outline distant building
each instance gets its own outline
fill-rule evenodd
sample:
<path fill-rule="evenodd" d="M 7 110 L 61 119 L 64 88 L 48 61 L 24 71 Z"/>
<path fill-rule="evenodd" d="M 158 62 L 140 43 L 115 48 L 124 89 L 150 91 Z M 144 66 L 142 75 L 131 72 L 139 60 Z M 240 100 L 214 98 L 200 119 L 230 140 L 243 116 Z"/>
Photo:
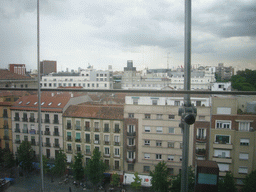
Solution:
<path fill-rule="evenodd" d="M 224 64 L 223 63 L 219 63 L 215 70 L 215 74 L 217 75 L 218 80 L 224 81 L 225 80 L 230 80 L 231 78 L 234 74 L 234 68 L 230 66 L 228 67 L 224 67 Z"/>
<path fill-rule="evenodd" d="M 22 75 L 26 75 L 26 68 L 25 64 L 9 64 L 9 71 L 16 74 Z"/>
<path fill-rule="evenodd" d="M 81 87 L 85 89 L 113 89 L 113 72 L 111 71 L 94 70 L 92 66 L 90 66 L 86 69 L 82 69 L 81 68 L 79 72 L 65 72 L 51 73 L 47 76 L 43 76 L 41 82 L 41 87 L 44 88 L 54 88 L 63 87 L 63 88 L 67 87 L 71 88 L 72 87 Z"/>
<path fill-rule="evenodd" d="M 5 87 L 22 88 L 37 88 L 38 86 L 37 81 L 38 80 L 27 76 L 17 74 L 10 71 L 6 69 L 0 69 L 0 87 Z"/>
<path fill-rule="evenodd" d="M 215 82 L 213 83 L 212 83 L 211 87 L 211 91 L 231 91 L 232 86 L 231 88 L 231 82 Z"/>
<path fill-rule="evenodd" d="M 40 73 L 44 75 L 46 75 L 50 73 L 56 73 L 57 71 L 57 62 L 55 61 L 43 60 L 45 61 L 41 61 L 40 64 Z"/>

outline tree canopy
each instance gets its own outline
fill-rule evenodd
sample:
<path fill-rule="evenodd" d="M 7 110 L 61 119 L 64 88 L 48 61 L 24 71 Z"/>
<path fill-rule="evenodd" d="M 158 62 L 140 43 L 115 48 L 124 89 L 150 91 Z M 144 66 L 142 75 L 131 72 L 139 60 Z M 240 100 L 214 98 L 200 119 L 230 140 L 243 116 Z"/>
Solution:
<path fill-rule="evenodd" d="M 163 160 L 162 162 L 160 162 L 155 166 L 155 170 L 154 171 L 150 171 L 150 176 L 152 176 L 151 185 L 152 183 L 152 189 L 157 192 L 168 191 L 170 184 L 169 179 L 169 175 L 166 164 Z"/>
<path fill-rule="evenodd" d="M 26 171 L 31 171 L 33 166 L 33 163 L 32 165 L 34 158 L 34 152 L 29 141 L 23 141 L 18 148 L 17 152 L 18 154 L 18 161 L 20 162 L 20 166 Z"/>
<path fill-rule="evenodd" d="M 65 152 L 64 154 L 62 150 L 59 150 L 59 152 L 56 156 L 55 161 L 55 168 L 54 166 L 52 170 L 55 175 L 59 176 L 63 176 L 67 168 L 67 158 Z"/>
<path fill-rule="evenodd" d="M 104 173 L 106 169 L 106 166 L 101 158 L 100 152 L 99 152 L 98 148 L 95 148 L 93 152 L 93 154 L 91 158 L 88 162 L 85 168 L 85 173 L 87 177 L 91 182 L 94 186 L 95 186 L 102 181 L 104 177 Z"/>
<path fill-rule="evenodd" d="M 237 90 L 240 91 L 256 91 L 256 70 L 251 70 L 247 69 L 244 71 L 239 71 L 238 70 L 237 75 L 233 75 L 231 78 L 232 88 Z"/>
<path fill-rule="evenodd" d="M 244 183 L 243 192 L 256 191 L 256 181 L 255 183 L 256 179 L 256 170 L 252 171 L 249 175 L 248 174 L 244 180 Z"/>
<path fill-rule="evenodd" d="M 142 179 L 138 176 L 138 172 L 135 172 L 134 175 L 134 182 L 131 183 L 131 186 L 136 189 L 140 189 L 141 187 L 141 181 Z"/>
<path fill-rule="evenodd" d="M 225 176 L 222 180 L 219 180 L 218 189 L 219 192 L 236 192 L 237 190 L 235 186 L 235 183 L 234 178 L 232 174 L 233 173 L 227 172 Z"/>
<path fill-rule="evenodd" d="M 82 159 L 83 159 L 83 155 L 82 157 L 81 153 L 78 153 L 76 157 L 75 155 L 75 161 L 72 167 L 74 171 L 74 175 L 76 180 L 80 180 L 79 181 L 83 179 L 84 175 L 84 171 Z"/>

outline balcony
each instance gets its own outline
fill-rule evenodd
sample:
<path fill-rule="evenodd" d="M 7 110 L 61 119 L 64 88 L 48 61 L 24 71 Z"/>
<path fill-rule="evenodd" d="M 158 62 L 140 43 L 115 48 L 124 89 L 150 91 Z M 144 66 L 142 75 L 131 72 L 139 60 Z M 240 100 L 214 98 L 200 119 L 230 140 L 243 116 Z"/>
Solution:
<path fill-rule="evenodd" d="M 136 145 L 127 145 L 127 149 L 130 150 L 135 150 L 136 149 Z"/>
<path fill-rule="evenodd" d="M 100 141 L 98 140 L 94 140 L 94 144 L 100 144 Z"/>
<path fill-rule="evenodd" d="M 109 128 L 104 128 L 104 132 L 109 132 Z"/>
<path fill-rule="evenodd" d="M 213 143 L 213 148 L 226 149 L 233 149 L 233 145 L 231 144 L 226 144 L 216 143 L 217 142 Z"/>
<path fill-rule="evenodd" d="M 213 156 L 213 159 L 212 160 L 217 162 L 218 163 L 227 163 L 231 164 L 232 162 L 232 158 L 231 157 L 217 156 Z"/>
<path fill-rule="evenodd" d="M 53 147 L 58 148 L 60 147 L 59 143 L 55 143 L 54 142 Z"/>
<path fill-rule="evenodd" d="M 20 121 L 20 117 L 14 117 L 14 121 Z"/>
<path fill-rule="evenodd" d="M 86 131 L 90 131 L 90 127 L 85 127 L 84 131 L 85 130 Z"/>
<path fill-rule="evenodd" d="M 59 132 L 53 132 L 53 135 L 56 136 L 60 136 Z"/>
<path fill-rule="evenodd" d="M 104 153 L 104 157 L 110 157 L 110 153 Z"/>
<path fill-rule="evenodd" d="M 120 146 L 120 142 L 115 142 L 114 145 L 116 146 Z"/>
<path fill-rule="evenodd" d="M 72 138 L 71 137 L 67 137 L 66 141 L 67 140 L 68 141 L 72 141 Z"/>
<path fill-rule="evenodd" d="M 119 166 L 114 166 L 113 169 L 117 171 L 121 170 L 121 167 Z"/>
<path fill-rule="evenodd" d="M 135 163 L 136 159 L 131 159 L 127 158 L 127 163 Z"/>
<path fill-rule="evenodd" d="M 71 124 L 67 124 L 67 129 L 72 129 L 72 128 Z"/>
<path fill-rule="evenodd" d="M 110 145 L 110 141 L 104 141 L 105 146 L 106 145 Z"/>
<path fill-rule="evenodd" d="M 23 129 L 22 132 L 23 133 L 28 133 L 28 130 L 27 129 Z"/>
<path fill-rule="evenodd" d="M 16 138 L 15 142 L 16 144 L 20 144 L 21 142 L 18 138 L 18 141 Z"/>
<path fill-rule="evenodd" d="M 8 118 L 8 115 L 7 114 L 3 114 L 3 118 Z"/>
<path fill-rule="evenodd" d="M 206 136 L 196 136 L 196 141 L 202 143 L 206 142 Z"/>
<path fill-rule="evenodd" d="M 4 129 L 8 129 L 9 128 L 8 125 L 4 125 L 3 127 Z"/>
<path fill-rule="evenodd" d="M 51 147 L 51 143 L 46 142 L 45 144 L 44 142 L 44 146 L 47 147 Z"/>
<path fill-rule="evenodd" d="M 29 133 L 32 134 L 36 134 L 36 130 L 34 129 L 30 129 Z"/>
<path fill-rule="evenodd" d="M 50 123 L 50 119 L 44 119 L 44 123 L 48 123 L 49 124 Z"/>
<path fill-rule="evenodd" d="M 81 139 L 75 139 L 75 142 L 81 142 Z"/>
<path fill-rule="evenodd" d="M 205 156 L 206 152 L 206 150 L 204 149 L 196 149 L 196 152 L 195 150 L 196 155 L 203 156 Z"/>
<path fill-rule="evenodd" d="M 120 158 L 121 155 L 119 154 L 120 155 L 115 155 L 114 153 L 114 158 Z"/>
<path fill-rule="evenodd" d="M 36 134 L 39 134 L 41 132 L 37 131 Z M 43 131 L 41 131 L 42 136 L 43 135 Z"/>
<path fill-rule="evenodd" d="M 53 124 L 59 124 L 59 120 L 58 119 L 54 119 L 53 122 Z"/>
<path fill-rule="evenodd" d="M 29 122 L 35 122 L 35 118 L 29 118 Z"/>
<path fill-rule="evenodd" d="M 95 133 L 96 132 L 99 132 L 100 130 L 100 128 L 94 128 Z"/>
<path fill-rule="evenodd" d="M 66 153 L 73 153 L 72 149 L 67 149 Z"/>
<path fill-rule="evenodd" d="M 77 126 L 76 124 L 75 129 L 77 130 L 81 130 L 81 126 Z"/>
<path fill-rule="evenodd" d="M 46 131 L 45 130 L 44 135 L 50 135 L 50 131 Z"/>
<path fill-rule="evenodd" d="M 85 151 L 85 155 L 91 155 L 91 151 Z"/>
<path fill-rule="evenodd" d="M 33 140 L 30 142 L 32 146 L 36 146 L 36 142 Z"/>
<path fill-rule="evenodd" d="M 120 131 L 120 129 L 115 129 L 114 131 L 115 133 L 119 133 Z"/>
<path fill-rule="evenodd" d="M 136 136 L 136 132 L 127 132 L 127 136 Z"/>
<path fill-rule="evenodd" d="M 15 133 L 20 133 L 20 129 L 18 128 L 16 128 L 15 131 Z"/>
<path fill-rule="evenodd" d="M 91 143 L 90 138 L 89 140 L 85 140 L 85 143 Z"/>
<path fill-rule="evenodd" d="M 3 136 L 4 141 L 5 140 L 9 140 L 9 136 Z"/>
<path fill-rule="evenodd" d="M 24 122 L 28 122 L 28 118 L 27 117 L 23 117 L 22 120 Z"/>
<path fill-rule="evenodd" d="M 77 153 L 81 153 L 81 150 L 75 150 L 76 155 Z"/>

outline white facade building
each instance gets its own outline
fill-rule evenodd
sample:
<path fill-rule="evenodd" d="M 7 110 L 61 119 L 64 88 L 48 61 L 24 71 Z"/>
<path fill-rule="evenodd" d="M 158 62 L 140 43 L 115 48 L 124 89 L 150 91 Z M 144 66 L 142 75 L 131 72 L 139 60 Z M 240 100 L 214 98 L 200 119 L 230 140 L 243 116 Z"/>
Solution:
<path fill-rule="evenodd" d="M 113 72 L 108 70 L 104 71 L 100 70 L 96 70 L 91 66 L 90 66 L 86 69 L 82 69 L 78 72 L 64 72 L 52 73 L 46 76 L 43 76 L 41 82 L 41 87 L 44 88 L 60 88 L 70 87 L 68 88 L 74 87 L 88 89 L 113 89 Z"/>

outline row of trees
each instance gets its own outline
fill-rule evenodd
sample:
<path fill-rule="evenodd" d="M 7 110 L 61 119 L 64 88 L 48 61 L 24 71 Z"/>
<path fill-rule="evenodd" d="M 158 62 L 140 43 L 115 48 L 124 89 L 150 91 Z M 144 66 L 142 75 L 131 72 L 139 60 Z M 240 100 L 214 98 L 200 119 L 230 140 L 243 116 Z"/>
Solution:
<path fill-rule="evenodd" d="M 256 70 L 251 70 L 247 69 L 243 71 L 238 71 L 237 74 L 232 76 L 231 78 L 232 88 L 235 89 L 239 91 L 256 91 Z"/>

